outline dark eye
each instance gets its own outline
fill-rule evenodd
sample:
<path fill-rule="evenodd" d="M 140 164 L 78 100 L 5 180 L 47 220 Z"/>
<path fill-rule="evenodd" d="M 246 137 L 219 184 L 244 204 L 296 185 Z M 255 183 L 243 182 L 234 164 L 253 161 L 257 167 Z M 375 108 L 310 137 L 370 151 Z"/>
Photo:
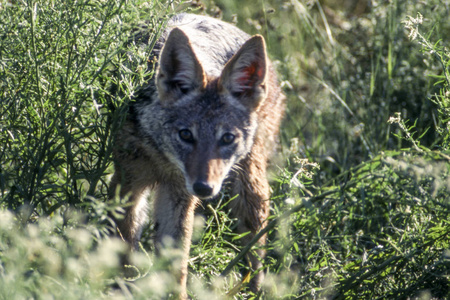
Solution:
<path fill-rule="evenodd" d="M 194 141 L 193 135 L 191 131 L 187 129 L 183 129 L 179 131 L 179 135 L 180 139 L 188 143 L 193 143 Z"/>
<path fill-rule="evenodd" d="M 221 143 L 224 145 L 228 145 L 234 142 L 235 138 L 235 135 L 234 135 L 230 133 L 226 133 L 222 136 L 221 141 Z"/>
<path fill-rule="evenodd" d="M 183 95 L 185 95 L 189 93 L 190 89 L 185 87 L 181 85 L 178 85 L 178 87 L 180 91 Z"/>
<path fill-rule="evenodd" d="M 177 88 L 180 92 L 181 94 L 185 95 L 189 93 L 191 89 L 181 82 L 174 82 L 173 84 L 175 88 Z"/>

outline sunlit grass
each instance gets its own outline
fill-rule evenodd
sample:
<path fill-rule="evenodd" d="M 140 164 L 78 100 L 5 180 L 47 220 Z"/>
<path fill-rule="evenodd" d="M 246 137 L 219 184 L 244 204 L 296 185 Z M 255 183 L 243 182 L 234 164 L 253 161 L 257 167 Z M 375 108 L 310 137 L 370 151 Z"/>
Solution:
<path fill-rule="evenodd" d="M 369 7 L 360 1 L 247 1 L 206 1 L 202 11 L 218 15 L 251 33 L 261 33 L 266 37 L 269 52 L 280 75 L 280 83 L 288 97 L 288 108 L 282 129 L 280 150 L 272 167 L 271 183 L 273 194 L 266 249 L 264 290 L 254 297 L 262 299 L 339 299 L 362 298 L 402 299 L 418 297 L 422 299 L 444 299 L 450 297 L 449 207 L 450 181 L 450 110 L 448 31 L 448 8 L 439 1 L 415 2 L 400 1 L 374 2 Z M 127 103 L 153 72 L 147 69 L 148 53 L 164 22 L 177 8 L 178 3 L 109 0 L 105 1 L 2 1 L 0 12 L 0 200 L 0 299 L 42 298 L 73 299 L 161 299 L 177 291 L 171 271 L 175 269 L 181 253 L 169 248 L 156 260 L 151 250 L 152 226 L 144 234 L 141 251 L 134 252 L 125 272 L 120 259 L 126 249 L 120 241 L 106 237 L 111 215 L 122 205 L 107 198 L 107 188 L 112 169 L 111 154 L 113 135 L 125 116 Z M 189 293 L 193 299 L 252 298 L 244 288 L 249 275 L 245 261 L 235 258 L 252 249 L 239 244 L 240 237 L 233 232 L 236 221 L 229 218 L 226 208 L 228 197 L 206 205 L 197 220 L 190 260 Z M 131 32 L 145 22 L 148 26 L 149 45 L 143 48 L 130 40 Z"/>

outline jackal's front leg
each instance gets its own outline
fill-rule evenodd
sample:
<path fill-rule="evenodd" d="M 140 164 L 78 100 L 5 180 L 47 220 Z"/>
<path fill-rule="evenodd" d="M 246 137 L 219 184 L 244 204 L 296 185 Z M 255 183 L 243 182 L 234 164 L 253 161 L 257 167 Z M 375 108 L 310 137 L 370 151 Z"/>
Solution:
<path fill-rule="evenodd" d="M 269 208 L 270 188 L 266 176 L 266 157 L 255 151 L 240 164 L 242 168 L 236 176 L 233 186 L 233 193 L 239 197 L 231 203 L 232 213 L 238 220 L 238 225 L 237 229 L 239 233 L 249 232 L 251 233 L 243 237 L 243 244 L 246 245 L 253 239 L 258 232 L 266 226 L 269 213 Z M 262 270 L 262 261 L 265 255 L 265 250 L 261 249 L 257 249 L 248 254 L 248 260 L 253 271 L 259 270 L 253 277 L 250 282 L 249 289 L 254 292 L 258 291 L 264 278 L 264 274 Z M 266 239 L 266 234 L 259 239 L 257 247 L 265 245 Z"/>
<path fill-rule="evenodd" d="M 177 187 L 168 184 L 159 186 L 156 192 L 154 205 L 155 235 L 155 244 L 157 253 L 161 253 L 162 249 L 169 238 L 173 240 L 174 246 L 182 250 L 183 254 L 179 268 L 178 280 L 180 287 L 179 298 L 183 299 L 187 298 L 186 287 L 188 268 L 188 262 L 194 219 L 194 213 L 198 199 L 192 195 L 188 194 L 184 187 Z"/>
<path fill-rule="evenodd" d="M 144 183 L 140 182 L 137 180 L 130 180 L 130 176 L 122 176 L 122 171 L 117 170 L 113 177 L 110 184 L 110 199 L 114 198 L 118 187 L 120 189 L 118 197 L 123 198 L 128 197 L 128 204 L 125 208 L 125 213 L 122 219 L 115 219 L 116 226 L 117 226 L 115 234 L 117 234 L 123 239 L 130 244 L 132 249 L 137 249 L 142 230 L 147 221 L 147 194 L 148 186 Z"/>

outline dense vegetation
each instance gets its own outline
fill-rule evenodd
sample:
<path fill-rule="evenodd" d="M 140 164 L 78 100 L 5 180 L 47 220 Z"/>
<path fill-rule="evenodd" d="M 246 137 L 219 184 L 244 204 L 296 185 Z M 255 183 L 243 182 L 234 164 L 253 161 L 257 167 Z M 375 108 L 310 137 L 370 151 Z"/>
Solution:
<path fill-rule="evenodd" d="M 264 299 L 348 299 L 353 298 L 376 299 L 450 299 L 450 96 L 449 5 L 442 1 L 373 1 L 223 0 L 182 3 L 170 1 L 119 0 L 11 1 L 1 0 L 0 8 L 0 299 L 158 299 L 167 297 L 173 287 L 170 264 L 175 264 L 180 253 L 168 250 L 158 261 L 153 258 L 151 240 L 152 226 L 143 234 L 142 251 L 135 253 L 127 276 L 123 275 L 119 256 L 126 250 L 121 242 L 106 236 L 110 215 L 120 211 L 123 204 L 106 196 L 112 168 L 111 153 L 114 133 L 123 120 L 128 102 L 154 71 L 147 68 L 151 48 L 166 20 L 176 12 L 186 9 L 221 17 L 249 32 L 263 34 L 280 75 L 280 80 L 288 99 L 288 109 L 282 130 L 279 155 L 274 158 L 271 179 L 273 194 L 265 270 L 267 274 L 263 291 L 253 297 Z M 239 245 L 239 237 L 233 233 L 234 222 L 223 208 L 229 199 L 225 197 L 205 205 L 202 216 L 198 218 L 190 262 L 189 292 L 192 299 L 251 298 L 244 289 L 249 275 L 241 256 L 252 249 Z M 150 43 L 144 47 L 130 40 L 131 33 L 145 24 Z"/>

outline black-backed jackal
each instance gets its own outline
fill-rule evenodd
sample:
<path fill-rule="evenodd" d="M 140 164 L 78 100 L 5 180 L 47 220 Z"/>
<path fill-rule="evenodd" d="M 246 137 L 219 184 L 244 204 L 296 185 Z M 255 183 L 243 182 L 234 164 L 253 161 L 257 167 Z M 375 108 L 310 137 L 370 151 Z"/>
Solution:
<path fill-rule="evenodd" d="M 147 191 L 151 189 L 154 193 L 154 206 L 151 210 L 154 216 L 156 249 L 162 246 L 162 239 L 170 236 L 185 253 L 179 272 L 180 298 L 186 298 L 186 286 L 187 266 L 195 210 L 199 203 L 214 197 L 218 194 L 225 180 L 230 183 L 230 194 L 238 196 L 231 202 L 231 212 L 238 220 L 238 232 L 252 232 L 244 237 L 244 243 L 252 239 L 258 231 L 265 226 L 269 211 L 270 190 L 266 175 L 269 153 L 275 148 L 280 123 L 285 106 L 284 97 L 278 84 L 274 70 L 267 57 L 264 39 L 260 35 L 250 36 L 232 25 L 212 18 L 181 13 L 171 19 L 152 53 L 159 58 L 156 74 L 142 90 L 130 109 L 127 121 L 117 135 L 114 155 L 115 171 L 110 188 L 112 196 L 119 184 L 121 197 L 129 196 L 130 204 L 123 219 L 117 221 L 118 229 L 125 240 L 136 247 L 147 218 Z M 262 265 L 263 251 L 259 250 L 257 254 L 249 257 L 252 268 L 257 271 Z M 249 283 L 252 290 L 258 290 L 264 273 L 260 270 Z M 265 244 L 265 236 L 258 243 Z"/>

